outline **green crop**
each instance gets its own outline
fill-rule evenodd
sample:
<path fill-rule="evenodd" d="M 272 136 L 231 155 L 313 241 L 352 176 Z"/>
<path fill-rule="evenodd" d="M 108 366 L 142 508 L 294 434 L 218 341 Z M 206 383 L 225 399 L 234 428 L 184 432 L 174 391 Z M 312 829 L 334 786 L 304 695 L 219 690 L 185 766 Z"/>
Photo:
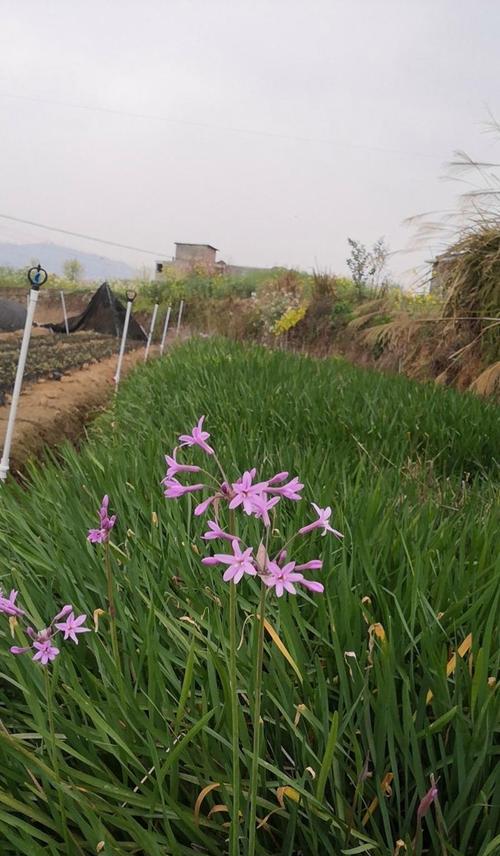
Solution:
<path fill-rule="evenodd" d="M 122 676 L 112 655 L 107 615 L 98 614 L 98 630 L 59 657 L 51 668 L 58 772 L 50 752 L 42 668 L 25 656 L 13 657 L 7 617 L 0 620 L 0 854 L 10 856 L 68 853 L 59 825 L 63 805 L 72 854 L 143 854 L 149 856 L 227 853 L 231 779 L 227 614 L 228 588 L 217 569 L 201 566 L 203 521 L 189 515 L 190 497 L 172 503 L 162 497 L 163 456 L 202 413 L 223 462 L 232 461 L 235 475 L 258 462 L 264 476 L 285 469 L 305 482 L 304 495 L 334 509 L 333 524 L 345 533 L 344 543 L 315 536 L 318 556 L 324 559 L 325 596 L 269 599 L 264 661 L 257 850 L 262 856 L 285 856 L 370 853 L 382 856 L 417 853 L 488 856 L 499 852 L 499 793 L 495 751 L 498 585 L 498 488 L 495 456 L 500 448 L 499 410 L 492 404 L 448 390 L 361 370 L 338 360 L 321 361 L 218 341 L 193 341 L 140 368 L 123 383 L 112 411 L 96 420 L 80 452 L 68 445 L 43 467 L 31 466 L 24 482 L 1 488 L 0 586 L 19 588 L 19 600 L 41 626 L 66 602 L 89 614 L 106 607 L 106 581 L 100 552 L 85 541 L 103 493 L 118 516 L 112 552 Z M 249 786 L 256 599 L 251 578 L 238 590 L 241 790 L 244 798 Z M 422 821 L 422 834 L 415 838 L 417 805 L 430 786 L 431 773 L 438 780 L 439 800 Z M 297 508 L 282 504 L 273 525 L 287 535 L 305 522 Z"/>
<path fill-rule="evenodd" d="M 24 377 L 25 382 L 32 381 L 44 376 L 60 377 L 67 370 L 89 363 L 93 363 L 117 353 L 118 343 L 115 337 L 100 334 L 93 332 L 83 332 L 69 335 L 59 334 L 33 337 L 30 344 Z M 14 384 L 19 356 L 21 334 L 18 338 L 11 336 L 0 342 L 0 392 L 10 392 Z M 137 343 L 132 340 L 128 344 L 129 348 L 137 347 Z"/>

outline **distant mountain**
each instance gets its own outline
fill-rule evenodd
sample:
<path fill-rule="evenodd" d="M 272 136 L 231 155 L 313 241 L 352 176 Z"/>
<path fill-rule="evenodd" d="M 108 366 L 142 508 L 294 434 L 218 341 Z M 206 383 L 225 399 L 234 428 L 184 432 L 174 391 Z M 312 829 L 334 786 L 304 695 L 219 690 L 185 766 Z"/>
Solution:
<path fill-rule="evenodd" d="M 137 275 L 137 271 L 126 263 L 86 252 L 49 243 L 26 244 L 0 243 L 0 266 L 7 266 L 17 268 L 27 267 L 33 260 L 41 264 L 49 273 L 62 274 L 64 262 L 70 259 L 77 259 L 83 266 L 83 279 L 100 280 L 117 278 L 122 279 L 129 279 Z"/>

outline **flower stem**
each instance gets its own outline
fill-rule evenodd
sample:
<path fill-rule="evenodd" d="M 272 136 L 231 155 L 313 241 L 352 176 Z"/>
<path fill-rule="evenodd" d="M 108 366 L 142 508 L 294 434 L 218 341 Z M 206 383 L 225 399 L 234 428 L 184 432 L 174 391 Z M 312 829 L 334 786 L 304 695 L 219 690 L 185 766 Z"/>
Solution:
<path fill-rule="evenodd" d="M 116 624 L 116 614 L 114 598 L 114 588 L 109 543 L 106 542 L 104 548 L 104 559 L 107 587 L 107 596 L 110 625 L 111 639 L 113 655 L 118 672 L 117 678 L 120 679 L 121 673 L 121 666 L 119 652 Z"/>
<path fill-rule="evenodd" d="M 217 478 L 207 470 L 203 468 L 200 468 L 200 471 L 210 479 L 211 479 L 214 484 L 219 488 L 220 484 Z M 204 486 L 208 487 L 208 484 Z"/>
<path fill-rule="evenodd" d="M 298 532 L 297 532 L 288 539 L 277 552 L 274 558 L 274 561 L 277 561 L 278 557 L 280 553 L 287 549 L 292 542 L 298 537 Z"/>
<path fill-rule="evenodd" d="M 232 772 L 233 809 L 231 826 L 230 847 L 230 856 L 239 856 L 239 827 L 240 793 L 239 746 L 239 708 L 237 685 L 236 651 L 237 647 L 236 617 L 237 611 L 237 595 L 235 583 L 230 583 L 230 612 L 229 621 L 230 663 L 231 713 Z"/>
<path fill-rule="evenodd" d="M 260 747 L 261 721 L 260 723 L 262 687 L 262 677 L 264 642 L 265 602 L 267 592 L 265 585 L 261 583 L 258 620 L 257 655 L 255 671 L 254 705 L 253 712 L 253 745 L 250 787 L 250 806 L 248 826 L 248 856 L 254 856 L 256 844 L 256 824 L 257 802 L 258 770 Z"/>
<path fill-rule="evenodd" d="M 68 853 L 70 853 L 70 845 L 65 807 L 62 795 L 58 751 L 56 741 L 54 724 L 52 691 L 49 676 L 49 666 L 44 667 L 44 678 L 48 720 L 50 740 L 50 755 L 57 786 L 58 799 L 62 833 Z"/>
<path fill-rule="evenodd" d="M 223 480 L 226 484 L 229 484 L 227 477 L 221 464 L 217 456 L 214 453 L 213 457 L 216 464 L 222 476 Z"/>

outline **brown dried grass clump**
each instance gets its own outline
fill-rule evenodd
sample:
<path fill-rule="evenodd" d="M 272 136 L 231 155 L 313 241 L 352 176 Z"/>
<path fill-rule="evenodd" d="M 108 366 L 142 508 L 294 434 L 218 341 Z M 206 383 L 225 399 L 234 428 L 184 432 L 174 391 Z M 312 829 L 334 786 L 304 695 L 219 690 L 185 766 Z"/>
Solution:
<path fill-rule="evenodd" d="M 384 298 L 380 298 L 368 301 L 354 308 L 352 313 L 354 317 L 349 322 L 346 326 L 346 329 L 352 332 L 358 332 L 369 327 L 385 324 L 390 320 L 394 313 L 388 301 Z"/>
<path fill-rule="evenodd" d="M 469 389 L 477 394 L 485 396 L 494 396 L 500 398 L 500 361 L 497 361 L 484 370 L 470 385 Z"/>
<path fill-rule="evenodd" d="M 476 223 L 464 236 L 455 243 L 451 249 L 453 258 L 447 262 L 445 284 L 445 298 L 444 315 L 453 318 L 497 317 L 500 310 L 500 224 Z"/>
<path fill-rule="evenodd" d="M 360 339 L 367 345 L 372 348 L 378 347 L 382 350 L 390 349 L 395 350 L 399 350 L 407 346 L 413 334 L 417 332 L 419 325 L 405 312 L 399 312 L 392 320 L 382 324 L 375 325 L 366 330 L 361 334 Z"/>
<path fill-rule="evenodd" d="M 336 277 L 329 274 L 317 271 L 313 271 L 313 291 L 312 296 L 314 301 L 322 301 L 326 299 L 333 299 L 337 293 L 337 281 Z"/>
<path fill-rule="evenodd" d="M 377 298 L 362 303 L 353 309 L 353 315 L 356 317 L 369 316 L 367 315 L 379 314 L 384 311 L 389 311 L 390 307 L 388 301 L 384 298 Z"/>
<path fill-rule="evenodd" d="M 364 315 L 359 316 L 355 317 L 347 324 L 346 329 L 348 330 L 357 332 L 365 328 L 370 326 L 370 323 L 374 321 L 381 314 L 378 312 L 371 312 Z"/>

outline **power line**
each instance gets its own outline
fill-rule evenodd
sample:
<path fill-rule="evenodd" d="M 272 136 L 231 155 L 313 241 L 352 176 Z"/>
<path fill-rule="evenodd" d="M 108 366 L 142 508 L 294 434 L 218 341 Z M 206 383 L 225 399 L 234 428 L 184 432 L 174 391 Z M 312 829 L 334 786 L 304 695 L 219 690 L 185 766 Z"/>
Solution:
<path fill-rule="evenodd" d="M 59 101 L 54 99 L 0 92 L 0 97 L 9 98 L 53 105 L 58 107 L 123 116 L 145 120 L 155 120 L 180 125 L 268 138 L 281 139 L 309 143 L 321 143 L 349 149 L 356 149 L 392 155 L 401 155 L 412 158 L 428 159 L 442 164 L 442 158 L 432 154 L 415 151 L 388 148 L 352 142 L 344 142 L 329 138 L 321 138 L 295 135 L 250 128 L 242 128 L 214 123 L 187 120 L 155 114 L 140 113 L 108 107 L 103 107 L 96 105 L 86 105 Z"/>
<path fill-rule="evenodd" d="M 172 254 L 168 254 L 163 251 L 153 251 L 104 239 L 98 237 L 72 231 L 20 218 L 5 214 L 0 214 L 0 218 L 19 223 L 32 226 L 50 231 L 52 231 L 88 240 L 111 246 L 152 255 L 158 258 L 170 258 Z"/>

